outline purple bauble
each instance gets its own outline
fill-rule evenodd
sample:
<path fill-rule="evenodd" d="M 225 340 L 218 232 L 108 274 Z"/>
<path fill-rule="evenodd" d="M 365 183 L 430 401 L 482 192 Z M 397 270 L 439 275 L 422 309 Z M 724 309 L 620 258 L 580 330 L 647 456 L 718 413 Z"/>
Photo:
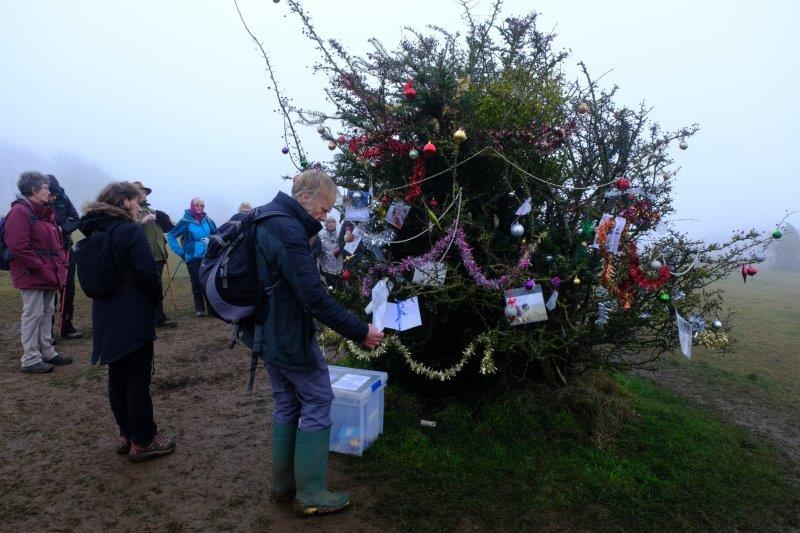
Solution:
<path fill-rule="evenodd" d="M 535 281 L 532 279 L 527 279 L 524 284 L 525 289 L 531 291 L 529 290 L 533 290 L 535 285 Z"/>
<path fill-rule="evenodd" d="M 283 147 L 281 150 L 281 151 L 284 155 L 289 153 L 289 148 L 287 147 Z"/>

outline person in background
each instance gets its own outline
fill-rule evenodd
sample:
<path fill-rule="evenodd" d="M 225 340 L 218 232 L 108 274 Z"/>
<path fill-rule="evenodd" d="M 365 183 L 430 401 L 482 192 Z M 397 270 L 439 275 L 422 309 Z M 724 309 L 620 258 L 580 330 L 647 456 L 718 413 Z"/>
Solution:
<path fill-rule="evenodd" d="M 234 221 L 239 221 L 243 220 L 248 213 L 253 209 L 250 203 L 246 202 L 242 202 L 239 207 L 237 213 L 230 218 L 229 222 Z"/>
<path fill-rule="evenodd" d="M 207 308 L 203 289 L 199 280 L 199 268 L 206 251 L 206 247 L 210 236 L 217 228 L 215 223 L 204 211 L 205 203 L 200 197 L 194 197 L 190 203 L 190 208 L 186 210 L 183 217 L 167 235 L 168 242 L 173 251 L 185 262 L 189 271 L 195 307 L 195 313 L 197 317 L 207 316 Z"/>
<path fill-rule="evenodd" d="M 243 324 L 241 339 L 264 358 L 272 387 L 273 403 L 273 488 L 270 498 L 275 503 L 294 501 L 294 510 L 301 515 L 336 512 L 350 504 L 349 494 L 329 492 L 326 485 L 333 393 L 326 363 L 316 339 L 314 319 L 318 320 L 346 338 L 375 349 L 380 343 L 384 334 L 358 318 L 333 299 L 322 285 L 316 262 L 312 255 L 309 239 L 317 234 L 336 200 L 336 186 L 326 173 L 316 170 L 306 170 L 294 179 L 291 196 L 281 192 L 264 209 L 285 215 L 267 218 L 257 224 L 255 241 L 258 272 L 275 272 L 276 289 L 270 294 L 267 316 L 258 325 L 251 322 Z M 253 347 L 254 339 L 260 339 L 260 346 Z"/>
<path fill-rule="evenodd" d="M 341 273 L 343 269 L 343 260 L 336 231 L 337 225 L 336 219 L 332 217 L 328 217 L 325 223 L 325 228 L 319 232 L 319 239 L 322 247 L 321 270 L 328 286 L 338 288 L 340 284 L 341 277 Z"/>
<path fill-rule="evenodd" d="M 161 284 L 151 249 L 141 225 L 136 223 L 144 196 L 138 187 L 128 182 L 114 182 L 105 187 L 98 195 L 96 201 L 87 205 L 80 227 L 87 238 L 97 231 L 109 233 L 110 257 L 122 282 L 110 296 L 92 299 L 93 344 L 91 364 L 108 364 L 108 389 L 110 405 L 119 429 L 117 453 L 128 454 L 129 461 L 138 462 L 171 453 L 175 448 L 175 438 L 158 435 L 154 418 L 150 387 L 154 357 L 155 321 L 154 308 L 162 297 Z"/>
<path fill-rule="evenodd" d="M 57 322 L 59 328 L 56 332 L 57 338 L 68 339 L 76 339 L 84 337 L 73 325 L 75 287 L 75 260 L 71 234 L 78 226 L 80 218 L 74 206 L 55 176 L 48 173 L 50 196 L 50 203 L 55 213 L 58 224 L 62 231 L 63 245 L 67 258 L 68 266 L 66 282 L 60 294 L 60 304 L 57 299 L 56 305 L 59 310 L 59 316 Z"/>
<path fill-rule="evenodd" d="M 62 236 L 54 212 L 47 204 L 50 199 L 49 178 L 38 172 L 29 171 L 21 174 L 17 184 L 19 192 L 6 218 L 5 225 L 5 244 L 14 257 L 10 263 L 10 273 L 13 286 L 21 292 L 22 304 L 22 313 L 20 325 L 23 354 L 21 358 L 21 370 L 27 373 L 44 373 L 52 371 L 55 365 L 64 365 L 72 362 L 71 358 L 56 353 L 52 343 L 52 322 L 56 292 L 65 285 L 68 267 L 63 247 Z"/>
<path fill-rule="evenodd" d="M 140 205 L 141 209 L 137 219 L 137 223 L 141 224 L 156 263 L 157 275 L 160 281 L 162 280 L 163 271 L 168 259 L 168 252 L 166 240 L 164 232 L 161 226 L 157 221 L 157 214 L 147 201 L 147 196 L 152 193 L 151 189 L 145 186 L 139 181 L 135 181 L 131 183 L 138 188 L 144 199 Z M 167 317 L 163 308 L 163 300 L 159 299 L 156 306 L 155 313 L 155 322 L 157 327 L 176 327 L 177 323 L 173 320 Z"/>

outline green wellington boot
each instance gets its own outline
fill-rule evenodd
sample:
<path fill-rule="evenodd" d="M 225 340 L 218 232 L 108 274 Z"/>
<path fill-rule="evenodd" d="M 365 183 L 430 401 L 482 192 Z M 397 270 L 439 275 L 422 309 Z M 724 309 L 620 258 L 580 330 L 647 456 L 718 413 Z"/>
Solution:
<path fill-rule="evenodd" d="M 272 459 L 273 479 L 273 489 L 270 495 L 270 501 L 274 503 L 284 503 L 292 501 L 295 496 L 294 459 L 297 428 L 295 425 L 273 425 Z"/>
<path fill-rule="evenodd" d="M 343 509 L 349 505 L 350 499 L 348 493 L 332 493 L 327 490 L 326 485 L 330 429 L 312 432 L 297 431 L 294 468 L 297 491 L 293 506 L 296 513 L 306 516 L 317 514 L 332 513 Z"/>

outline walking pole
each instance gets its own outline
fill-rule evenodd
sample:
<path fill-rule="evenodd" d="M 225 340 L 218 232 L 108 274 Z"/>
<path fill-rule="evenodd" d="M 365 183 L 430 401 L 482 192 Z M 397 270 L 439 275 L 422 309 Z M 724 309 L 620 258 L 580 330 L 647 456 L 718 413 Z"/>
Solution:
<path fill-rule="evenodd" d="M 66 280 L 64 286 L 60 289 L 59 294 L 60 299 L 59 306 L 59 318 L 57 324 L 57 331 L 55 335 L 56 340 L 60 340 L 62 332 L 63 324 L 65 302 L 66 290 Z M 67 251 L 67 265 L 69 265 L 70 257 L 70 253 L 71 252 Z"/>
<path fill-rule="evenodd" d="M 172 286 L 172 282 L 170 280 L 167 290 L 169 290 L 174 309 L 176 311 L 178 310 L 174 293 L 174 290 Z M 168 261 L 165 261 L 165 266 L 167 270 L 167 276 L 170 277 L 170 270 L 169 266 Z M 180 266 L 180 262 L 179 265 L 177 266 Z M 177 267 L 176 270 L 177 272 Z"/>
<path fill-rule="evenodd" d="M 162 296 L 166 295 L 167 290 L 171 290 L 172 284 L 181 264 L 183 263 L 183 259 L 182 257 L 174 272 L 172 273 L 170 281 Z"/>

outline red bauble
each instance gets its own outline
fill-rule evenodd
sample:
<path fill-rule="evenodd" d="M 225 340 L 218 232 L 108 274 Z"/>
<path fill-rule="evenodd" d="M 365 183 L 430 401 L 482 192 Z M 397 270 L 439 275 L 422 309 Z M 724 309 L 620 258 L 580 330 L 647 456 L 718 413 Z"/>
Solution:
<path fill-rule="evenodd" d="M 436 147 L 433 143 L 429 142 L 423 147 L 423 153 L 427 156 L 431 156 L 435 154 L 436 154 L 437 149 Z"/>
<path fill-rule="evenodd" d="M 345 281 L 349 281 L 352 277 L 352 273 L 348 270 L 343 270 L 341 275 L 343 280 Z"/>
<path fill-rule="evenodd" d="M 389 203 L 389 198 L 387 194 L 388 193 L 384 193 L 381 201 L 383 207 L 388 207 Z"/>
<path fill-rule="evenodd" d="M 344 135 L 340 135 L 336 140 L 336 142 L 340 145 L 342 145 L 346 143 L 346 139 Z"/>
<path fill-rule="evenodd" d="M 410 79 L 403 86 L 403 93 L 408 100 L 415 99 L 417 94 Z"/>
<path fill-rule="evenodd" d="M 615 183 L 616 186 L 619 190 L 624 191 L 630 188 L 631 187 L 631 183 L 628 179 L 624 178 L 618 178 Z"/>
<path fill-rule="evenodd" d="M 439 205 L 437 200 L 434 198 L 432 198 L 429 203 L 431 208 L 436 209 L 438 206 Z"/>

